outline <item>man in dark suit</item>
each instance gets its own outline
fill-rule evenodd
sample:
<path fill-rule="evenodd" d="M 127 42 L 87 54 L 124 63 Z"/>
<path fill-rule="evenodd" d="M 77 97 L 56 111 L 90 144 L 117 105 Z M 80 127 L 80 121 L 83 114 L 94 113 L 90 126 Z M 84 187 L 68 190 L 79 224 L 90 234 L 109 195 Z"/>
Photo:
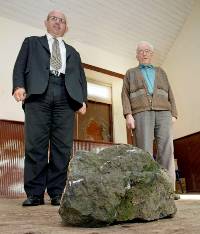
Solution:
<path fill-rule="evenodd" d="M 13 95 L 17 102 L 22 101 L 25 114 L 25 157 L 24 180 L 24 188 L 28 198 L 23 202 L 22 206 L 32 206 L 44 204 L 44 193 L 46 189 L 49 196 L 50 196 L 52 205 L 59 205 L 61 197 L 67 178 L 67 170 L 70 159 L 73 140 L 73 128 L 75 112 L 77 111 L 82 114 L 86 113 L 87 91 L 87 84 L 79 53 L 72 47 L 66 44 L 62 38 L 68 29 L 65 15 L 57 9 L 49 13 L 45 23 L 47 30 L 47 35 L 40 37 L 34 36 L 26 38 L 23 43 L 19 53 L 14 67 L 13 76 Z"/>

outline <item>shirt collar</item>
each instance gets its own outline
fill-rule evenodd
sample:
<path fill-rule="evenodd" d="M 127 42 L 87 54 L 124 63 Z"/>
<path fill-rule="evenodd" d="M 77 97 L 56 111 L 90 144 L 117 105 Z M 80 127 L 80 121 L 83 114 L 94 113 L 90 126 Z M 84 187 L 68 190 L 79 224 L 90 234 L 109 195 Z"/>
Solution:
<path fill-rule="evenodd" d="M 48 40 L 51 40 L 55 38 L 50 34 L 47 32 L 46 35 Z M 63 37 L 58 37 L 56 38 L 60 43 L 63 39 Z"/>
<path fill-rule="evenodd" d="M 154 66 L 150 64 L 140 64 L 139 67 L 141 69 L 148 68 L 152 68 L 150 69 L 154 68 Z"/>

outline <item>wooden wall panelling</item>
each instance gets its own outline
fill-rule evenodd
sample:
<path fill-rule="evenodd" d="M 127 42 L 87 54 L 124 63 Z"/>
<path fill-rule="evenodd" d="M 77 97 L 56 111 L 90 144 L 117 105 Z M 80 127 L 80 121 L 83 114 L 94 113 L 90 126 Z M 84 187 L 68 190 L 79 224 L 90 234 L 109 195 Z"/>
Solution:
<path fill-rule="evenodd" d="M 15 198 L 20 197 L 24 197 L 25 193 L 23 187 L 23 180 L 24 158 L 24 123 L 15 121 L 0 120 L 0 197 Z M 102 149 L 114 144 L 110 142 L 104 142 L 81 140 L 73 140 L 73 148 L 72 150 L 73 156 L 77 150 L 94 150 L 98 152 Z"/>
<path fill-rule="evenodd" d="M 8 121 L 0 120 L 0 190 L 1 194 L 8 195 L 9 193 L 9 197 L 17 197 L 24 193 L 22 181 L 23 181 L 24 154 L 24 132 L 23 123 L 15 121 Z"/>
<path fill-rule="evenodd" d="M 177 158 L 178 162 L 178 168 L 182 177 L 185 177 L 186 181 L 186 186 L 187 192 L 200 192 L 200 133 L 196 133 L 185 137 L 174 140 L 174 148 L 175 158 Z"/>

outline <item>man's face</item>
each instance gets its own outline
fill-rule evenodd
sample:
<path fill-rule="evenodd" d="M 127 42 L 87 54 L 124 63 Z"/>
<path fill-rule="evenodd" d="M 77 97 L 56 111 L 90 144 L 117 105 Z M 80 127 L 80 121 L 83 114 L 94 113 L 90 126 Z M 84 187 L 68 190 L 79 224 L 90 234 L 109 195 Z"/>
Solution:
<path fill-rule="evenodd" d="M 53 11 L 51 12 L 50 12 L 47 18 L 47 20 L 45 20 L 45 25 L 47 29 L 47 32 L 53 36 L 54 37 L 62 37 L 65 33 L 68 30 L 67 25 L 66 19 L 63 13 L 58 11 Z"/>
<path fill-rule="evenodd" d="M 151 48 L 150 48 L 148 44 L 143 44 L 139 45 L 139 46 L 136 53 L 137 53 L 136 56 L 136 57 L 139 62 L 139 64 L 151 64 L 151 61 L 153 56 L 153 52 Z"/>

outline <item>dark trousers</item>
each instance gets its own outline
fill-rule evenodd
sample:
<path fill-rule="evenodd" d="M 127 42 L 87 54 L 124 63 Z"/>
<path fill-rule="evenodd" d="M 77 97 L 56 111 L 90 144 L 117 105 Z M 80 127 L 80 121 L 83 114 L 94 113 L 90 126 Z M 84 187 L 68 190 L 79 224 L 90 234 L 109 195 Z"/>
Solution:
<path fill-rule="evenodd" d="M 70 159 L 73 140 L 73 128 L 75 112 L 70 106 L 69 100 L 70 100 L 66 90 L 63 78 L 60 78 L 50 75 L 48 88 L 43 95 L 33 95 L 26 100 L 25 105 L 25 157 L 24 180 L 24 188 L 27 196 L 32 195 L 43 196 L 46 188 L 49 195 L 51 197 L 62 194 L 67 178 L 67 170 Z"/>

